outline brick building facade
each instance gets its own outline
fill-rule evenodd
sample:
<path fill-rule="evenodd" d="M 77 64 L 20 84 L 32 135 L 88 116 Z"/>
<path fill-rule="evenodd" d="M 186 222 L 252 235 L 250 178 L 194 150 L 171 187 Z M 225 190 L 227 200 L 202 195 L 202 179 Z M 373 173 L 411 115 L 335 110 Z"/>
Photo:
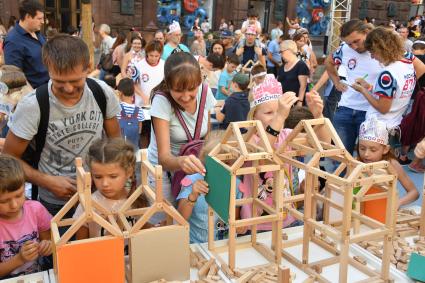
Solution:
<path fill-rule="evenodd" d="M 114 30 L 127 29 L 134 27 L 146 32 L 150 32 L 155 30 L 159 27 L 157 16 L 157 0 L 91 0 L 94 20 L 96 24 L 105 23 L 110 25 Z M 279 20 L 284 20 L 286 16 L 295 17 L 295 11 L 297 4 L 297 0 L 208 0 L 212 2 L 210 19 L 213 29 L 218 29 L 219 23 L 221 18 L 234 21 L 236 27 L 240 26 L 242 22 L 246 17 L 247 12 L 250 7 L 258 11 L 260 19 L 265 27 L 273 28 L 273 23 Z M 378 23 L 386 21 L 392 16 L 391 18 L 402 21 L 407 21 L 409 17 L 412 6 L 411 1 L 401 0 L 352 0 L 352 18 L 361 18 L 366 16 L 376 19 Z M 46 15 L 50 26 L 58 28 L 58 30 L 66 30 L 67 26 L 78 26 L 80 21 L 80 14 L 81 0 L 38 0 L 46 6 Z M 11 15 L 18 16 L 18 0 L 0 0 L 0 16 L 5 24 Z"/>

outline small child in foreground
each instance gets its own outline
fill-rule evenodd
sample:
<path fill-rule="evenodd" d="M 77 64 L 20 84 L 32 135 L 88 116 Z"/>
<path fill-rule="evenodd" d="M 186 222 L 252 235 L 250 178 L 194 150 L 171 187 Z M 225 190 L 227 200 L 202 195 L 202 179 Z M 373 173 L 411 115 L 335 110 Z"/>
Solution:
<path fill-rule="evenodd" d="M 201 174 L 195 173 L 197 174 L 187 175 L 181 182 L 181 190 L 176 199 L 179 213 L 190 223 L 190 243 L 203 243 L 208 241 L 208 205 L 205 199 L 205 196 L 209 191 L 208 185 Z M 207 137 L 200 153 L 200 160 L 204 163 L 208 154 L 220 141 L 224 132 L 222 131 L 211 131 Z M 226 229 L 224 223 L 217 219 L 215 222 L 216 224 L 215 239 L 221 239 L 223 233 Z M 241 198 L 241 195 L 237 188 L 236 196 L 237 198 Z M 239 215 L 239 208 L 236 208 L 236 215 Z M 237 187 L 238 189 L 240 183 L 237 178 Z"/>
<path fill-rule="evenodd" d="M 118 211 L 135 188 L 134 170 L 136 163 L 136 159 L 133 146 L 119 137 L 114 139 L 100 139 L 94 142 L 90 147 L 86 161 L 89 168 L 96 191 L 92 194 L 92 198 L 109 211 L 113 213 Z M 79 229 L 76 234 L 77 239 L 83 239 L 104 236 L 106 231 L 96 223 L 90 222 Z M 76 210 L 73 217 L 75 219 L 82 215 L 83 209 L 80 204 Z M 139 207 L 147 207 L 147 202 L 142 195 L 139 199 L 140 201 Z"/>
<path fill-rule="evenodd" d="M 52 244 L 50 238 L 50 225 L 51 217 L 46 208 L 42 206 L 39 202 L 25 199 L 25 193 L 24 188 L 25 178 L 23 168 L 18 160 L 8 155 L 0 155 L 0 263 L 0 279 L 42 271 L 43 257 L 52 255 Z"/>
<path fill-rule="evenodd" d="M 373 118 L 367 120 L 361 124 L 359 132 L 359 137 L 358 150 L 359 160 L 365 163 L 370 163 L 385 160 L 389 162 L 391 167 L 395 170 L 398 176 L 398 180 L 406 191 L 405 195 L 399 199 L 397 208 L 401 206 L 406 205 L 418 199 L 419 194 L 413 182 L 405 172 L 400 164 L 391 152 L 389 144 L 389 136 L 387 128 L 385 124 L 373 117 Z"/>

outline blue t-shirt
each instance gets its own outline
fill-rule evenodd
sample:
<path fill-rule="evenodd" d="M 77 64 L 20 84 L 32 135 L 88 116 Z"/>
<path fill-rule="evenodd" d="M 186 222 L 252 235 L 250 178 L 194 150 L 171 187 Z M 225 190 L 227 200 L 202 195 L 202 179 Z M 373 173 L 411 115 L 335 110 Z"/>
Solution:
<path fill-rule="evenodd" d="M 280 48 L 279 44 L 277 40 L 271 40 L 268 46 L 268 53 L 269 51 L 272 55 L 273 60 L 277 62 L 281 62 Z M 268 55 L 267 58 L 267 67 L 277 67 L 269 60 Z"/>
<path fill-rule="evenodd" d="M 236 73 L 236 71 L 233 72 L 229 74 L 225 68 L 220 75 L 220 77 L 218 83 L 216 97 L 217 100 L 226 100 L 228 97 L 221 91 L 221 87 L 225 87 L 227 90 L 233 78 Z"/>
<path fill-rule="evenodd" d="M 162 59 L 165 61 L 173 52 L 183 52 L 190 53 L 190 52 L 189 48 L 185 45 L 183 44 L 179 44 L 177 48 L 176 46 L 175 48 L 168 44 L 167 43 L 164 47 L 163 52 L 161 58 Z"/>
<path fill-rule="evenodd" d="M 203 243 L 208 241 L 208 204 L 205 199 L 205 195 L 200 194 L 193 208 L 191 216 L 189 219 L 190 231 L 190 243 Z M 189 195 L 192 191 L 192 186 L 196 181 L 200 180 L 204 180 L 204 176 L 197 173 L 191 175 L 187 175 L 183 180 L 187 181 L 188 186 L 183 186 L 179 194 L 176 199 L 177 203 L 181 199 L 187 199 Z M 237 188 L 236 193 L 236 198 L 239 199 L 242 197 L 242 194 Z M 240 183 L 240 179 L 236 179 L 237 187 L 238 188 Z M 220 219 L 216 218 L 216 222 Z M 217 225 L 214 226 L 217 227 Z"/>

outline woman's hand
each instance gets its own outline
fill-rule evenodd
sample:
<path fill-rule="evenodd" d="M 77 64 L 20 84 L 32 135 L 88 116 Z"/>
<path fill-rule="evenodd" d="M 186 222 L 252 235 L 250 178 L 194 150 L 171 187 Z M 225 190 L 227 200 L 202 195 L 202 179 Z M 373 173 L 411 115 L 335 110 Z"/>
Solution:
<path fill-rule="evenodd" d="M 206 172 L 205 168 L 201 161 L 195 156 L 194 155 L 190 155 L 188 156 L 181 156 L 178 158 L 178 162 L 180 167 L 185 173 L 189 175 L 193 174 L 198 173 L 204 176 Z"/>
<path fill-rule="evenodd" d="M 355 81 L 355 83 L 360 85 L 366 89 L 370 89 L 371 87 L 371 85 L 362 78 L 357 78 Z"/>

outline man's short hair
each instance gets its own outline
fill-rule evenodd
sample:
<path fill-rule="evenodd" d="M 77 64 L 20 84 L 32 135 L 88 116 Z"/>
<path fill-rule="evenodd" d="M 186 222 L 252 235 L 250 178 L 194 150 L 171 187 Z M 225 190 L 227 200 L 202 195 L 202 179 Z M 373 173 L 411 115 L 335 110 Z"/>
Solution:
<path fill-rule="evenodd" d="M 85 42 L 80 38 L 65 34 L 58 34 L 50 40 L 46 42 L 42 49 L 42 61 L 49 71 L 52 70 L 61 74 L 66 73 L 82 65 L 84 71 L 90 67 L 90 57 L 88 48 Z"/>
<path fill-rule="evenodd" d="M 212 63 L 214 69 L 223 69 L 225 65 L 225 60 L 224 56 L 216 54 L 211 52 L 207 57 L 206 59 L 211 63 Z"/>
<path fill-rule="evenodd" d="M 109 35 L 111 33 L 111 29 L 109 25 L 105 24 L 101 24 L 99 28 L 99 31 L 102 31 Z"/>
<path fill-rule="evenodd" d="M 235 54 L 232 54 L 228 56 L 226 61 L 230 64 L 233 64 L 237 66 L 241 63 L 240 62 L 239 57 Z"/>
<path fill-rule="evenodd" d="M 37 11 L 44 12 L 44 8 L 42 4 L 39 1 L 35 0 L 24 0 L 19 3 L 19 10 L 20 20 L 24 20 L 27 14 L 34 18 L 37 13 Z"/>
<path fill-rule="evenodd" d="M 125 96 L 129 97 L 134 95 L 134 83 L 132 79 L 128 78 L 122 78 L 118 84 L 117 89 Z"/>

